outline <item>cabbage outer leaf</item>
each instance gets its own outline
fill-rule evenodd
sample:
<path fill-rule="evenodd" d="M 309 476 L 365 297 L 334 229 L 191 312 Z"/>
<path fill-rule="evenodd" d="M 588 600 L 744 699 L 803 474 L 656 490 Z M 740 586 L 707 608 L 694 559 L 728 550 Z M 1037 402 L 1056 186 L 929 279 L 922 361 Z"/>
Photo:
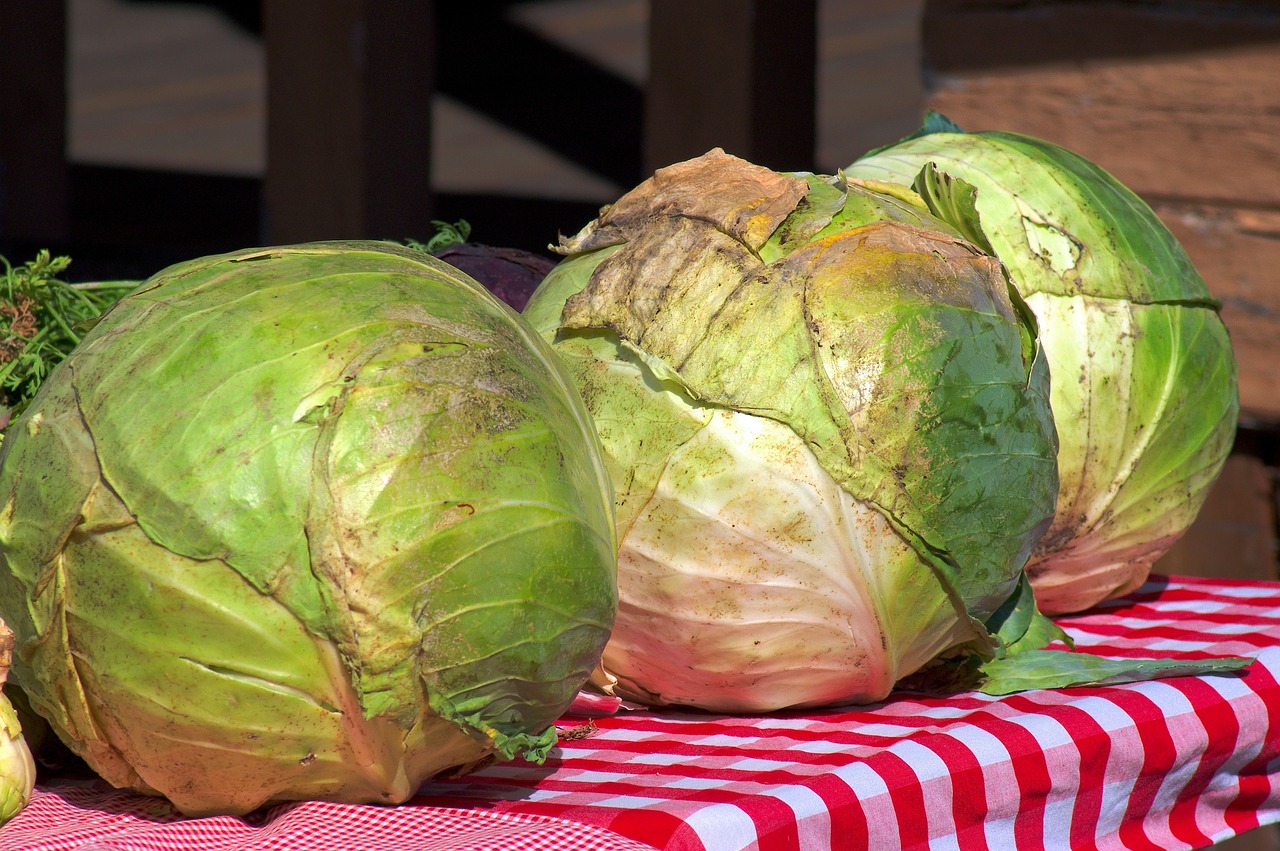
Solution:
<path fill-rule="evenodd" d="M 848 176 L 920 185 L 929 171 L 973 184 L 983 233 L 1035 315 L 1052 375 L 1051 399 L 1059 440 L 1060 493 L 1054 523 L 1027 567 L 1043 609 L 1050 613 L 1075 612 L 1139 586 L 1152 566 L 1194 520 L 1233 443 L 1238 413 L 1236 368 L 1227 332 L 1217 313 L 1218 306 L 1181 246 L 1145 203 L 1096 164 L 1043 140 L 1004 132 L 966 133 L 940 117 L 932 115 L 923 132 L 869 154 L 845 169 Z M 934 212 L 960 226 L 968 212 L 930 203 Z"/>
<path fill-rule="evenodd" d="M 620 621 L 606 650 L 603 664 L 617 678 L 619 692 L 651 702 L 689 704 L 720 711 L 766 711 L 787 706 L 816 706 L 873 700 L 886 696 L 900 677 L 970 636 L 971 629 L 915 551 L 881 512 L 843 491 L 800 438 L 777 420 L 719 408 L 691 409 L 706 425 L 672 453 L 656 488 L 631 527 L 620 554 Z"/>
<path fill-rule="evenodd" d="M 984 678 L 979 690 L 989 695 L 1003 695 L 1039 688 L 1058 688 L 1066 686 L 1093 686 L 1110 685 L 1181 676 L 1223 675 L 1238 672 L 1252 663 L 1252 659 L 1231 657 L 1195 660 L 1108 658 L 1092 654 L 1050 649 L 1026 650 L 1014 656 L 987 661 L 982 667 Z"/>
<path fill-rule="evenodd" d="M 272 800 L 313 797 L 403 801 L 432 773 L 473 764 L 492 753 L 543 758 L 556 739 L 553 723 L 596 665 L 616 609 L 611 491 L 586 411 L 543 340 L 478 284 L 426 255 L 383 243 L 324 243 L 203 258 L 162 272 L 113 309 L 57 373 L 6 440 L 0 470 L 0 611 L 20 635 L 15 677 L 59 735 L 112 783 L 164 794 L 187 813 L 246 812 Z"/>
<path fill-rule="evenodd" d="M 527 307 L 525 318 L 555 344 L 594 416 L 617 493 L 622 603 L 606 663 L 618 669 L 622 687 L 649 700 L 756 709 L 883 697 L 896 678 L 943 646 L 968 641 L 983 654 L 999 653 L 1002 641 L 982 623 L 1016 590 L 1029 549 L 1048 523 L 1057 487 L 1046 365 L 998 264 L 939 225 L 910 189 L 800 175 L 780 185 L 769 172 L 755 185 L 740 161 L 716 153 L 660 172 L 561 247 L 569 256 L 544 282 Z M 804 675 L 825 638 L 799 640 L 795 629 L 826 620 L 853 634 L 840 666 Z M 678 684 L 660 656 L 681 639 L 700 646 L 697 665 L 718 665 L 713 684 Z M 753 601 L 748 565 L 763 566 L 768 549 L 795 552 L 792 563 L 780 559 Z M 723 499 L 754 490 L 775 496 L 751 502 L 753 522 Z M 770 638 L 747 646 L 738 618 Z M 676 632 L 651 642 L 665 609 Z M 787 593 L 795 615 L 779 618 L 776 601 Z M 811 490 L 813 512 L 787 511 Z M 783 528 L 807 521 L 812 531 L 789 537 Z M 830 606 L 818 602 L 823 585 L 834 595 Z M 779 590 L 787 575 L 802 589 Z M 844 682 L 821 681 L 841 669 Z M 785 676 L 771 689 L 761 679 Z M 885 576 L 868 577 L 871 563 Z"/>
<path fill-rule="evenodd" d="M 0 826 L 12 819 L 30 800 L 34 789 L 36 770 L 32 754 L 23 734 L 17 712 L 6 695 L 0 693 Z M 5 684 L 12 659 L 12 651 L 15 641 L 13 632 L 4 622 L 0 620 L 0 687 Z"/>
<path fill-rule="evenodd" d="M 1043 341 L 1061 381 L 1055 382 L 1051 396 L 1056 410 L 1074 412 L 1073 424 L 1060 428 L 1059 466 L 1062 483 L 1054 522 L 1037 546 L 1028 569 L 1043 609 L 1050 612 L 1076 611 L 1140 587 L 1154 563 L 1194 521 L 1230 450 L 1235 421 L 1235 368 L 1225 327 L 1213 311 L 1190 305 L 1152 305 L 1083 296 L 1069 298 L 1037 294 L 1027 300 L 1041 320 Z"/>
<path fill-rule="evenodd" d="M 34 760 L 22 734 L 18 719 L 13 707 L 5 696 L 0 693 L 0 826 L 10 820 L 30 802 L 37 774 Z"/>

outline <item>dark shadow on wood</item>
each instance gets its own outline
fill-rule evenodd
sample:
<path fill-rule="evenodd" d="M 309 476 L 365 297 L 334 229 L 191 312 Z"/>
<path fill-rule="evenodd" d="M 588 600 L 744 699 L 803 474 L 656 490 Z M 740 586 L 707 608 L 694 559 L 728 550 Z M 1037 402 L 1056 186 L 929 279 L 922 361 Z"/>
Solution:
<path fill-rule="evenodd" d="M 437 70 L 438 90 L 526 137 L 548 147 L 566 159 L 619 185 L 630 186 L 641 180 L 642 142 L 642 91 L 637 85 L 552 43 L 510 20 L 504 13 L 508 2 L 446 2 L 438 5 L 439 59 Z"/>
<path fill-rule="evenodd" d="M 261 0 L 127 0 L 127 2 L 140 6 L 157 5 L 169 6 L 180 5 L 205 7 L 219 13 L 246 33 L 262 36 L 263 13 Z"/>
<path fill-rule="evenodd" d="M 1280 4 L 1273 0 L 1236 0 L 1229 2 L 1198 0 L 1149 0 L 1143 3 L 1113 0 L 927 0 L 922 25 L 922 43 L 929 70 L 946 72 L 1114 58 L 1136 59 L 1169 54 L 1188 53 L 1280 41 Z"/>
<path fill-rule="evenodd" d="M 513 21 L 507 12 L 516 0 L 479 0 L 475 2 L 441 3 L 437 8 L 437 90 L 602 177 L 627 187 L 641 180 L 642 92 L 637 85 L 551 42 Z M 246 32 L 262 37 L 263 29 L 262 3 L 251 0 L 187 0 L 187 4 L 213 8 Z M 174 0 L 128 0 L 138 5 L 172 4 Z"/>
<path fill-rule="evenodd" d="M 76 164 L 71 169 L 71 229 L 66 240 L 38 240 L 0 235 L 0 255 L 17 264 L 30 259 L 42 248 L 73 257 L 69 280 L 142 279 L 170 264 L 200 256 L 263 245 L 261 215 L 262 181 L 252 178 Z M 556 242 L 559 232 L 574 233 L 598 214 L 598 206 L 590 202 L 487 194 L 443 194 L 436 195 L 440 218 L 450 221 L 465 219 L 473 225 L 472 241 L 495 246 L 518 248 L 557 259 L 547 246 Z M 386 233 L 380 238 L 426 240 L 432 233 Z"/>

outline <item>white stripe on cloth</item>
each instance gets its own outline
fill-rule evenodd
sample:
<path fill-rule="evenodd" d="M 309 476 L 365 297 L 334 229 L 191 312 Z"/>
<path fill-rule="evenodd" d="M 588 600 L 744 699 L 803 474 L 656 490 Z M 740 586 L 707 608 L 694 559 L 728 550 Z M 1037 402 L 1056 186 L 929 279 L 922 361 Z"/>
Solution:
<path fill-rule="evenodd" d="M 741 808 L 732 804 L 714 804 L 699 809 L 691 813 L 684 818 L 685 823 L 695 832 L 706 848 L 718 851 L 744 851 L 753 847 L 759 841 L 754 821 Z"/>
<path fill-rule="evenodd" d="M 932 750 L 912 740 L 905 740 L 892 745 L 890 750 L 903 759 L 915 774 L 924 799 L 924 812 L 916 815 L 926 822 L 930 848 L 959 851 L 956 835 L 957 827 L 954 817 L 953 802 L 956 794 L 952 784 L 950 767 Z"/>
<path fill-rule="evenodd" d="M 891 849 L 900 848 L 902 843 L 897 824 L 897 814 L 887 786 L 881 776 L 864 763 L 854 763 L 838 767 L 832 772 L 849 786 L 861 807 L 867 823 L 869 849 Z"/>

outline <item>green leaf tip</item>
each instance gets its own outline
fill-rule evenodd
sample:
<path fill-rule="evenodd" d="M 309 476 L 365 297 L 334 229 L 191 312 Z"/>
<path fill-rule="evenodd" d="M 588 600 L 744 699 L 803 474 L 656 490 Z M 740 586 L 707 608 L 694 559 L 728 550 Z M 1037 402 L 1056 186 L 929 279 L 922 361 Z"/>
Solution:
<path fill-rule="evenodd" d="M 921 129 L 910 138 L 941 132 L 954 133 L 965 133 L 966 131 L 944 114 L 935 110 L 928 110 L 922 122 Z"/>
<path fill-rule="evenodd" d="M 432 225 L 437 229 L 435 234 L 424 242 L 411 239 L 404 240 L 406 245 L 417 250 L 433 254 L 453 246 L 466 243 L 471 235 L 471 225 L 465 220 L 459 220 L 453 223 L 442 220 L 433 220 Z"/>
<path fill-rule="evenodd" d="M 984 663 L 981 668 L 984 679 L 978 690 L 989 695 L 998 696 L 1039 688 L 1112 685 L 1173 677 L 1230 674 L 1242 670 L 1253 662 L 1251 658 L 1228 657 L 1197 660 L 1107 658 L 1089 653 L 1061 650 L 1028 650 Z"/>

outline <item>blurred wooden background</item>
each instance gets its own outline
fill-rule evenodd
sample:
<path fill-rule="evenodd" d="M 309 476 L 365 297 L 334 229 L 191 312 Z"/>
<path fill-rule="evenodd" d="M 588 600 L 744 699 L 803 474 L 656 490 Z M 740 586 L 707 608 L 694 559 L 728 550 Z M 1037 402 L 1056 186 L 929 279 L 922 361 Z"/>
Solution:
<path fill-rule="evenodd" d="M 541 251 L 561 232 L 572 232 L 654 168 L 717 146 L 774 167 L 829 172 L 915 129 L 926 107 L 939 109 L 968 129 L 1012 129 L 1048 138 L 1099 162 L 1150 202 L 1185 245 L 1223 307 L 1240 363 L 1243 414 L 1236 450 L 1197 526 L 1159 566 L 1164 572 L 1277 577 L 1277 468 L 1280 460 L 1280 0 L 612 0 L 491 0 L 463 3 L 272 0 L 0 0 L 0 216 L 0 253 L 17 260 L 45 245 L 73 256 L 72 278 L 143 277 L 172 261 L 256 244 L 334 237 L 427 238 L 433 219 L 470 220 L 477 241 Z"/>
<path fill-rule="evenodd" d="M 1145 198 L 1183 242 L 1223 307 L 1240 366 L 1242 417 L 1236 448 L 1197 524 L 1157 567 L 1160 572 L 1276 579 L 1280 461 L 1280 0 L 516 0 L 434 3 L 423 0 L 260 0 L 0 0 L 0 253 L 18 262 L 44 246 L 73 256 L 72 278 L 143 277 L 176 260 L 255 244 L 335 237 L 427 238 L 433 219 L 470 220 L 477 241 L 541 251 L 658 166 L 719 147 L 776 168 L 830 172 L 916 128 L 925 108 L 938 108 L 967 129 L 1011 129 L 1051 139 L 1097 161 Z M 1273 829 L 1232 840 L 1237 851 L 1280 847 Z"/>
<path fill-rule="evenodd" d="M 0 51 L 0 240 L 74 243 L 82 256 L 130 255 L 142 248 L 179 254 L 251 242 L 350 236 L 418 237 L 433 218 L 471 218 L 483 240 L 538 249 L 580 224 L 655 167 L 717 146 L 779 168 L 838 168 L 864 149 L 914 129 L 923 105 L 919 36 L 920 2 L 777 0 L 489 0 L 450 4 L 416 0 L 301 2 L 297 0 L 46 0 L 40 3 L 0 0 L 0 29 L 19 50 Z"/>

